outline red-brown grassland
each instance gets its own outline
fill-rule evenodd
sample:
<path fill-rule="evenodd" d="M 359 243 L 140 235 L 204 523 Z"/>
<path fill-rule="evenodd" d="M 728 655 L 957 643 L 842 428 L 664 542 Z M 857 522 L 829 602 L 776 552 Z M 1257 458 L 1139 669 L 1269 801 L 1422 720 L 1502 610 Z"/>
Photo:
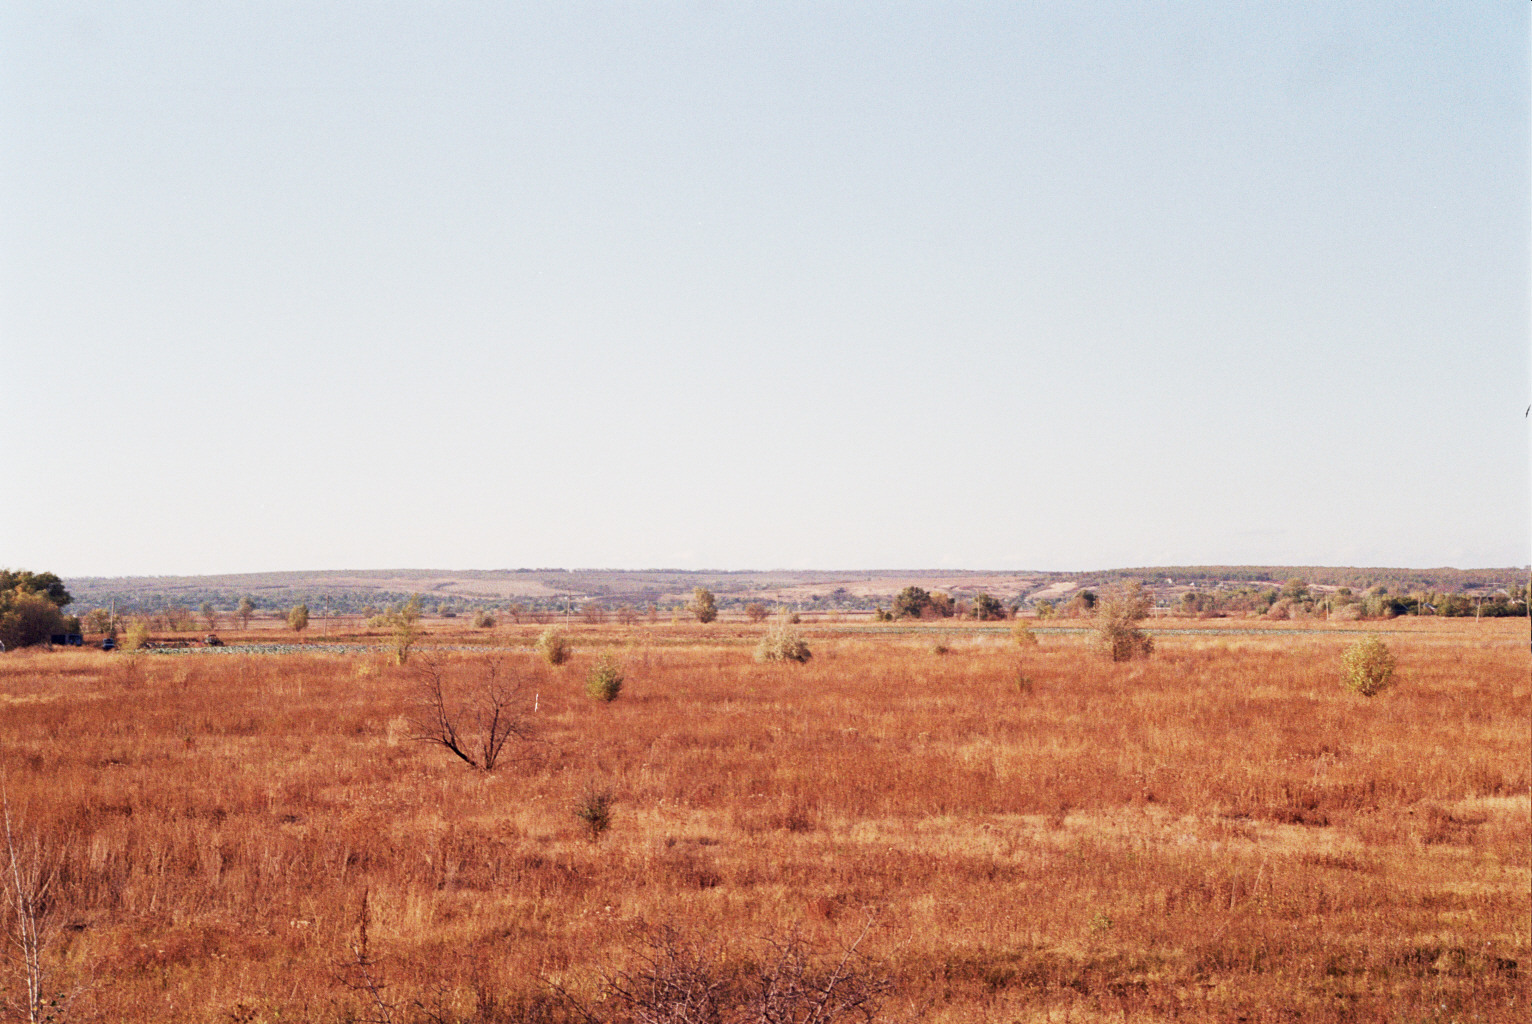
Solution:
<path fill-rule="evenodd" d="M 189 653 L 16 652 L 0 657 L 0 761 L 18 861 L 39 855 L 56 869 L 40 958 L 57 1019 L 114 1022 L 627 1020 L 609 985 L 660 928 L 671 928 L 702 960 L 743 977 L 775 939 L 834 959 L 861 934 L 859 971 L 888 985 L 876 1019 L 936 1021 L 1525 1021 L 1529 1012 L 1529 669 L 1525 621 L 1398 620 L 1330 628 L 1316 622 L 1260 632 L 1160 621 L 1154 657 L 1117 665 L 1092 656 L 1085 635 L 1044 631 L 1037 647 L 1017 648 L 1005 629 L 949 631 L 939 656 L 929 629 L 804 626 L 814 656 L 807 665 L 755 663 L 752 627 L 696 624 L 580 627 L 571 663 L 551 669 L 532 655 L 530 628 L 430 633 L 421 647 L 455 686 L 468 686 L 492 658 L 520 681 L 533 739 L 513 738 L 500 768 L 489 774 L 413 737 L 419 661 L 395 667 L 383 652 Z M 1341 651 L 1365 630 L 1378 631 L 1398 656 L 1397 685 L 1369 700 L 1339 685 Z M 584 676 L 602 652 L 618 657 L 626 681 L 611 704 L 586 698 Z M 610 795 L 611 827 L 600 833 L 575 814 L 595 794 Z M 3 995 L 20 999 L 22 973 L 12 958 Z M 357 949 L 365 894 L 369 947 Z"/>

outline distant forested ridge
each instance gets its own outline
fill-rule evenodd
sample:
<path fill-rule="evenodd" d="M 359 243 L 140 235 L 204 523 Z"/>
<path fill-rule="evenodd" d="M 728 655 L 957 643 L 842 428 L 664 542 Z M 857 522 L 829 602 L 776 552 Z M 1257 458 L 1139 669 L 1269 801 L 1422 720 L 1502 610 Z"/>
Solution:
<path fill-rule="evenodd" d="M 751 603 L 784 604 L 803 610 L 854 611 L 888 607 L 899 592 L 911 585 L 963 599 L 986 593 L 1013 607 L 1029 607 L 1042 595 L 1055 602 L 1123 580 L 1142 580 L 1161 606 L 1175 605 L 1191 591 L 1225 595 L 1225 604 L 1236 610 L 1258 610 L 1273 603 L 1283 587 L 1298 579 L 1318 593 L 1346 589 L 1359 596 L 1379 590 L 1397 597 L 1395 613 L 1408 614 L 1415 606 L 1457 608 L 1442 595 L 1487 599 L 1502 591 L 1517 600 L 1527 580 L 1526 568 L 1430 569 L 1316 566 L 1157 566 L 1071 572 L 1008 570 L 647 570 L 565 569 L 300 571 L 202 576 L 70 577 L 63 580 L 80 609 L 116 606 L 118 613 L 147 614 L 206 605 L 229 612 L 247 597 L 259 612 L 283 612 L 297 603 L 338 614 L 370 614 L 419 594 L 425 614 L 445 614 L 514 606 L 550 610 L 596 603 L 615 609 L 626 606 L 670 608 L 684 606 L 697 586 L 712 591 L 721 609 L 740 609 Z"/>

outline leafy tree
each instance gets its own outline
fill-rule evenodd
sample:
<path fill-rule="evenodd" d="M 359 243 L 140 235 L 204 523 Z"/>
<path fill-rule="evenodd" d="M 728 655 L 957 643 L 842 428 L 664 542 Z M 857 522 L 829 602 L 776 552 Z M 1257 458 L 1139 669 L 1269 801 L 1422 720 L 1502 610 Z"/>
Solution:
<path fill-rule="evenodd" d="M 973 606 L 973 617 L 980 621 L 1002 620 L 1007 617 L 1005 607 L 1001 602 L 984 592 L 980 592 L 975 596 Z"/>
<path fill-rule="evenodd" d="M 47 643 L 53 634 L 65 632 L 65 620 L 57 605 L 41 594 L 29 592 L 11 592 L 0 612 L 0 641 L 7 650 L 39 644 Z"/>
<path fill-rule="evenodd" d="M 1309 600 L 1309 584 L 1303 579 L 1296 576 L 1287 580 L 1280 594 L 1281 598 L 1299 602 Z"/>
<path fill-rule="evenodd" d="M 922 618 L 931 606 L 931 595 L 921 587 L 911 585 L 905 588 L 895 597 L 892 609 L 893 615 L 897 618 Z"/>
<path fill-rule="evenodd" d="M 287 617 L 287 623 L 292 630 L 300 635 L 307 627 L 309 623 L 309 610 L 307 605 L 300 603 L 289 610 Z"/>
<path fill-rule="evenodd" d="M 130 623 L 120 647 L 125 652 L 136 651 L 145 646 L 150 636 L 149 624 L 144 618 L 137 618 Z"/>
<path fill-rule="evenodd" d="M 87 632 L 105 634 L 111 631 L 113 627 L 111 612 L 104 608 L 95 608 L 85 616 L 85 624 Z"/>
<path fill-rule="evenodd" d="M 1078 617 L 1093 614 L 1098 602 L 1098 597 L 1096 593 L 1087 589 L 1075 594 L 1065 607 L 1065 612 L 1071 616 Z"/>
<path fill-rule="evenodd" d="M 692 601 L 689 607 L 699 623 L 707 624 L 715 621 L 717 617 L 716 600 L 711 591 L 704 587 L 696 587 L 694 592 Z"/>
<path fill-rule="evenodd" d="M 248 629 L 250 620 L 255 610 L 255 606 L 250 596 L 241 597 L 236 609 L 236 614 L 240 621 L 242 629 Z"/>
<path fill-rule="evenodd" d="M 0 608 L 8 595 L 23 594 L 30 594 L 42 597 L 61 609 L 71 603 L 73 599 L 58 576 L 50 572 L 35 573 L 30 571 L 0 570 Z"/>
<path fill-rule="evenodd" d="M 744 610 L 747 617 L 751 622 L 758 623 L 764 621 L 768 615 L 768 610 L 763 604 L 757 603 L 750 603 L 746 605 Z"/>
<path fill-rule="evenodd" d="M 65 619 L 59 610 L 73 601 L 60 579 L 54 573 L 42 572 L 0 570 L 0 642 L 8 649 L 48 642 L 52 634 L 67 632 Z"/>
<path fill-rule="evenodd" d="M 217 630 L 218 620 L 217 613 L 213 605 L 209 602 L 203 602 L 200 607 L 200 613 L 207 628 L 211 632 Z"/>
<path fill-rule="evenodd" d="M 1038 619 L 1051 619 L 1056 613 L 1056 608 L 1052 600 L 1041 598 L 1035 601 L 1034 606 Z"/>
<path fill-rule="evenodd" d="M 947 618 L 953 616 L 956 610 L 953 600 L 950 595 L 942 592 L 932 592 L 930 596 L 930 600 L 928 612 L 931 617 Z"/>

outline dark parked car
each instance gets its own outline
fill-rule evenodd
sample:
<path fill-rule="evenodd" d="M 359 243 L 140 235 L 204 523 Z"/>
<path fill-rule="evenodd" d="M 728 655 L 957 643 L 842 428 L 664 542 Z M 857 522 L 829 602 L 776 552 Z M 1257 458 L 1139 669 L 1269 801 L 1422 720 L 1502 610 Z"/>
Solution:
<path fill-rule="evenodd" d="M 117 645 L 116 640 L 111 637 L 106 637 L 101 642 L 101 649 L 104 651 L 111 651 L 116 649 Z"/>

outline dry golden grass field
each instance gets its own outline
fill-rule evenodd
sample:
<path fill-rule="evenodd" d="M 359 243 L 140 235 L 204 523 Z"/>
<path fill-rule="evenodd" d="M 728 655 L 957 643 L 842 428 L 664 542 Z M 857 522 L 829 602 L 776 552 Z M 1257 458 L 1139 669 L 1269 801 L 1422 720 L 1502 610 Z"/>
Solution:
<path fill-rule="evenodd" d="M 1004 628 L 803 626 L 814 655 L 806 665 L 754 662 L 755 625 L 579 626 L 572 661 L 550 668 L 531 653 L 538 626 L 479 631 L 437 624 L 404 668 L 377 652 L 238 653 L 276 630 L 224 634 L 230 649 L 177 654 L 26 650 L 0 656 L 0 756 L 12 836 L 0 860 L 7 876 L 5 999 L 26 1003 L 26 958 L 16 946 L 16 883 L 53 871 L 48 898 L 29 904 L 46 1002 L 37 1019 L 122 1022 L 923 1021 L 1527 1021 L 1532 833 L 1529 823 L 1529 664 L 1525 621 L 1418 620 L 1326 625 L 1154 620 L 1156 654 L 1120 665 L 1095 657 L 1084 634 L 1057 631 L 1022 649 Z M 423 681 L 439 678 L 451 710 L 490 676 L 521 684 L 507 708 L 518 727 L 494 772 L 479 771 L 417 735 Z M 1339 685 L 1341 651 L 1364 632 L 1379 632 L 1398 657 L 1397 685 L 1369 700 Z M 617 657 L 626 680 L 615 702 L 588 698 L 585 678 L 603 652 Z M 328 640 L 384 644 L 385 639 L 331 627 Z"/>

